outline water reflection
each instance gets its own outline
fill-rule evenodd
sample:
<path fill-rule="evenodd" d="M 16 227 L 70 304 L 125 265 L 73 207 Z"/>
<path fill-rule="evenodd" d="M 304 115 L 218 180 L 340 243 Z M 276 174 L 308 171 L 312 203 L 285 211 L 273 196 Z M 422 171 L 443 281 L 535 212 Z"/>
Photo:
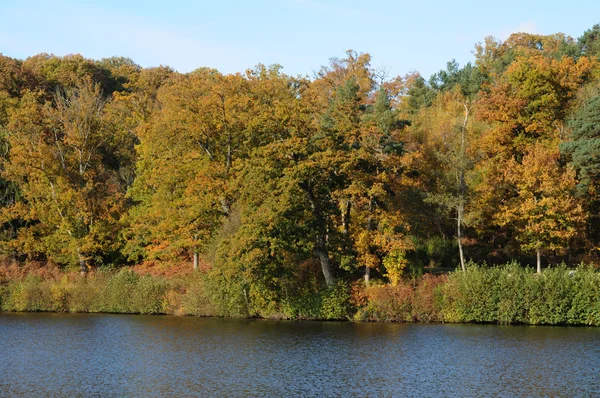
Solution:
<path fill-rule="evenodd" d="M 600 396 L 600 349 L 597 343 L 600 337 L 600 328 L 513 327 L 466 325 L 429 325 L 326 323 L 112 315 L 52 314 L 0 314 L 0 396 L 277 396 Z"/>

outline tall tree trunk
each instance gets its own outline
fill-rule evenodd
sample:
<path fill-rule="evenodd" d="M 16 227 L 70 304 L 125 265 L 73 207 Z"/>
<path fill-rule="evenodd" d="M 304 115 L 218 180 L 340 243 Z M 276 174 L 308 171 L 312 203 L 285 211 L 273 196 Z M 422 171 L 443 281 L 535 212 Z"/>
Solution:
<path fill-rule="evenodd" d="M 196 251 L 194 251 L 193 256 L 193 267 L 194 271 L 197 271 L 199 266 L 199 253 Z"/>
<path fill-rule="evenodd" d="M 345 204 L 345 208 L 343 209 L 342 214 L 343 233 L 346 235 L 350 234 L 349 233 L 349 229 L 351 213 L 351 207 L 352 205 L 350 200 L 347 200 Z M 368 286 L 369 282 L 369 270 L 368 266 L 366 266 L 365 275 L 365 282 Z"/>
<path fill-rule="evenodd" d="M 367 219 L 367 229 L 369 232 L 369 236 L 370 240 L 372 238 L 371 233 L 375 228 L 372 215 L 373 205 L 373 199 L 371 199 L 369 203 L 369 215 Z M 367 265 L 365 265 L 365 271 L 364 278 L 366 287 L 367 286 L 369 286 L 370 280 L 370 267 Z M 371 248 L 369 246 L 368 250 L 371 255 Z"/>
<path fill-rule="evenodd" d="M 537 273 L 540 274 L 541 274 L 541 256 L 540 249 L 539 246 L 536 250 L 536 255 L 537 263 L 536 261 L 537 267 Z"/>
<path fill-rule="evenodd" d="M 459 251 L 460 262 L 462 271 L 465 272 L 466 270 L 464 255 L 462 244 L 462 227 L 464 212 L 466 189 L 465 175 L 466 161 L 466 134 L 470 111 L 471 109 L 470 104 L 468 102 L 463 103 L 464 111 L 464 121 L 461 129 L 460 144 L 460 153 L 458 161 L 458 189 L 457 222 L 457 240 Z"/>
<path fill-rule="evenodd" d="M 334 282 L 334 278 L 331 269 L 330 260 L 327 249 L 315 247 L 314 253 L 319 259 L 321 266 L 322 272 L 324 276 L 327 286 L 333 286 Z"/>
<path fill-rule="evenodd" d="M 328 286 L 332 286 L 334 283 L 334 279 L 327 247 L 327 228 L 326 221 L 323 215 L 318 200 L 314 197 L 313 187 L 308 182 L 304 181 L 299 184 L 299 187 L 306 193 L 312 209 L 313 216 L 317 222 L 317 228 L 315 232 L 315 245 L 312 253 L 319 259 L 321 266 L 323 275 Z"/>
<path fill-rule="evenodd" d="M 459 250 L 460 262 L 462 271 L 466 273 L 466 268 L 463 250 L 462 243 L 462 229 L 461 227 L 463 214 L 464 210 L 462 201 L 458 204 L 457 213 L 457 241 Z"/>

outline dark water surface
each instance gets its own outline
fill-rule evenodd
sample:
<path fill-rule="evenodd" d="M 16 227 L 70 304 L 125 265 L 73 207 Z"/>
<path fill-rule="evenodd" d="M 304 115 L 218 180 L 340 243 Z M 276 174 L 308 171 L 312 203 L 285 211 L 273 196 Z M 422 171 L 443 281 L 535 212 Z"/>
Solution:
<path fill-rule="evenodd" d="M 445 396 L 453 397 L 500 396 L 600 396 L 600 328 L 588 328 L 455 325 L 369 324 L 208 319 L 187 317 L 63 314 L 6 314 L 0 314 L 0 396 L 120 397 L 193 396 Z"/>

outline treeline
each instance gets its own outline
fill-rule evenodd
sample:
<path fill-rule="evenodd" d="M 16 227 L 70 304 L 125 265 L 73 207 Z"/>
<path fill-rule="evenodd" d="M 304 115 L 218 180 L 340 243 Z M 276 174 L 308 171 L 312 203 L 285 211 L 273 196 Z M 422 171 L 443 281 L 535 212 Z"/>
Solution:
<path fill-rule="evenodd" d="M 20 261 L 40 261 L 82 269 L 149 262 L 188 261 L 218 288 L 224 302 L 243 302 L 250 308 L 274 308 L 290 298 L 312 296 L 327 286 L 374 278 L 397 286 L 404 276 L 418 274 L 426 267 L 464 267 L 469 259 L 495 264 L 515 259 L 532 264 L 595 262 L 600 244 L 600 41 L 598 24 L 576 39 L 563 35 L 514 34 L 503 42 L 490 37 L 475 46 L 475 62 L 462 66 L 453 61 L 428 80 L 416 73 L 391 78 L 384 69 L 371 68 L 369 55 L 348 50 L 343 59 L 334 58 L 311 78 L 286 76 L 279 66 L 259 66 L 242 74 L 225 75 L 205 67 L 183 75 L 167 67 L 143 68 L 126 58 L 91 60 L 78 55 L 58 57 L 42 53 L 22 61 L 0 55 L 0 214 L 2 255 Z"/>

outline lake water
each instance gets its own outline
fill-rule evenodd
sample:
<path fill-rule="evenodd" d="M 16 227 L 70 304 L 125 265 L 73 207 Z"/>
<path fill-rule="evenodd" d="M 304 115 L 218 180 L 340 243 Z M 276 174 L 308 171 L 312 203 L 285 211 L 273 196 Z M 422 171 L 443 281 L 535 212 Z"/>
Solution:
<path fill-rule="evenodd" d="M 58 314 L 5 314 L 0 314 L 0 396 L 110 397 L 197 396 L 362 396 L 474 397 L 479 396 L 600 396 L 600 328 L 535 327 L 476 325 L 440 325 L 240 320 L 161 316 Z"/>

